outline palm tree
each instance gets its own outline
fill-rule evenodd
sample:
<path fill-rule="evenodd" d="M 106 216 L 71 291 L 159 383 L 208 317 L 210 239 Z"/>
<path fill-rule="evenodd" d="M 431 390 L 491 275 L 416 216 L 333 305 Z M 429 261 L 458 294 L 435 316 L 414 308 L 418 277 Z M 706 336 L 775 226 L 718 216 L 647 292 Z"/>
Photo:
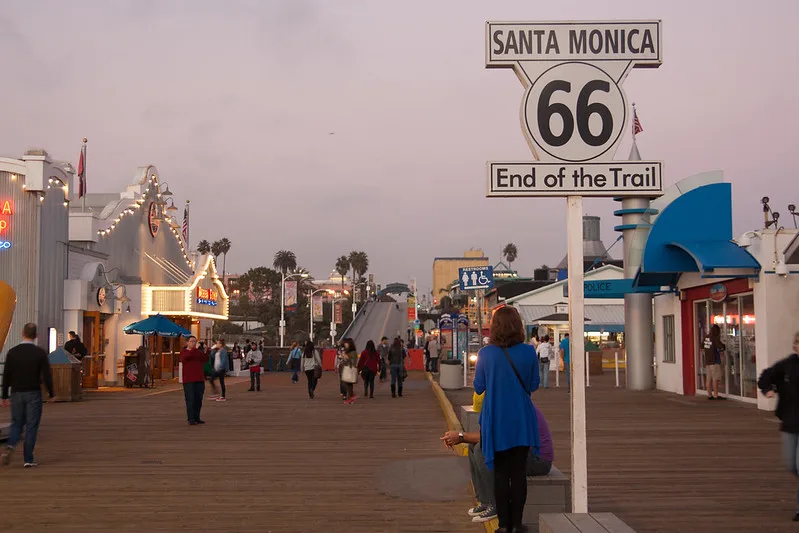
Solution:
<path fill-rule="evenodd" d="M 220 244 L 220 250 L 223 257 L 223 266 L 222 279 L 224 284 L 226 268 L 226 256 L 229 251 L 231 247 L 231 243 L 229 239 L 224 237 L 218 241 Z"/>
<path fill-rule="evenodd" d="M 349 260 L 347 256 L 340 256 L 337 260 L 335 266 L 336 272 L 340 274 L 341 278 L 342 292 L 343 295 L 344 287 L 344 278 L 348 272 L 350 268 L 350 264 Z"/>
<path fill-rule="evenodd" d="M 297 260 L 294 252 L 287 250 L 281 250 L 276 252 L 273 259 L 273 264 L 274 268 L 285 275 L 288 271 L 294 271 L 297 267 Z"/>
<path fill-rule="evenodd" d="M 217 240 L 218 241 L 214 241 L 211 245 L 211 252 L 214 257 L 215 261 L 222 252 L 222 246 L 221 241 Z"/>
<path fill-rule="evenodd" d="M 197 245 L 197 250 L 200 254 L 205 255 L 207 255 L 211 250 L 211 245 L 208 240 L 202 239 Z"/>
<path fill-rule="evenodd" d="M 502 252 L 506 259 L 508 263 L 509 270 L 512 270 L 512 263 L 517 259 L 518 255 L 518 250 L 515 244 L 511 242 L 511 243 L 506 244 Z"/>
<path fill-rule="evenodd" d="M 360 251 L 352 251 L 349 256 L 349 260 L 350 266 L 353 272 L 353 284 L 355 284 L 355 280 L 361 278 L 368 270 L 369 263 L 367 253 Z"/>

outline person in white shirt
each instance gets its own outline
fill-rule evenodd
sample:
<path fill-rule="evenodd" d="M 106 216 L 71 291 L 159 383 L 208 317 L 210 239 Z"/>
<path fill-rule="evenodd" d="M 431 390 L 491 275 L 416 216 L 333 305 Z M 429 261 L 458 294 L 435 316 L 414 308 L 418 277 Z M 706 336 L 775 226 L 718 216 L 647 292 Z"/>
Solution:
<path fill-rule="evenodd" d="M 430 361 L 430 366 L 429 368 L 430 372 L 438 372 L 438 362 L 440 354 L 440 348 L 437 336 L 431 336 L 428 346 Z"/>
<path fill-rule="evenodd" d="M 251 386 L 247 391 L 260 391 L 260 382 L 261 364 L 263 359 L 263 355 L 254 341 L 251 346 L 251 350 L 247 354 L 247 361 L 249 366 L 251 382 Z"/>
<path fill-rule="evenodd" d="M 547 389 L 548 385 L 550 366 L 550 361 L 553 356 L 553 348 L 549 341 L 550 341 L 549 335 L 545 335 L 537 347 L 537 353 L 539 360 L 539 370 L 541 387 Z"/>

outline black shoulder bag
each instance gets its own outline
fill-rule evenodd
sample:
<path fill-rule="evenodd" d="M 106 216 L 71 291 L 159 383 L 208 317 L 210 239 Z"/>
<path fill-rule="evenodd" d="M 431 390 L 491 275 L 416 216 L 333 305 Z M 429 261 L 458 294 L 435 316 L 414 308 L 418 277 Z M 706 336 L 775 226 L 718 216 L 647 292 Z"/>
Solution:
<path fill-rule="evenodd" d="M 515 365 L 510 357 L 508 352 L 506 348 L 502 347 L 503 352 L 511 366 L 515 374 L 520 385 L 525 392 L 528 397 L 531 393 L 527 389 Z"/>

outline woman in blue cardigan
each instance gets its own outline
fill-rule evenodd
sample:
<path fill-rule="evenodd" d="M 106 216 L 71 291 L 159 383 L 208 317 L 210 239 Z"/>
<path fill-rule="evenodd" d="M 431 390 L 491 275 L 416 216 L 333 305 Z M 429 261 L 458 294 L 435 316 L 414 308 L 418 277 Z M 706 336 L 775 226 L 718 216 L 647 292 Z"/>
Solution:
<path fill-rule="evenodd" d="M 481 444 L 487 467 L 494 470 L 495 493 L 499 527 L 495 533 L 521 533 L 526 530 L 522 524 L 523 512 L 527 497 L 526 460 L 531 446 L 536 454 L 540 452 L 540 445 L 537 421 L 529 395 L 538 388 L 540 377 L 535 348 L 525 343 L 524 326 L 516 308 L 507 306 L 497 310 L 492 319 L 490 330 L 490 344 L 480 350 L 475 372 L 474 391 L 478 394 L 486 392 L 480 417 Z"/>

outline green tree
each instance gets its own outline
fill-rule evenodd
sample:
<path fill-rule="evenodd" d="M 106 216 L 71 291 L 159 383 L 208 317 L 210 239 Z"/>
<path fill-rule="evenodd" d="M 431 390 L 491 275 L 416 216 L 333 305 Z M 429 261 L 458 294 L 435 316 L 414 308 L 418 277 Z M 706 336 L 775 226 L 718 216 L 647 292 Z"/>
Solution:
<path fill-rule="evenodd" d="M 208 240 L 202 239 L 197 245 L 197 250 L 200 254 L 205 255 L 211 252 L 211 245 Z"/>
<path fill-rule="evenodd" d="M 512 270 L 512 263 L 517 259 L 518 255 L 518 250 L 516 245 L 513 242 L 506 244 L 502 252 L 508 263 L 509 269 Z"/>
<path fill-rule="evenodd" d="M 211 252 L 214 257 L 215 261 L 222 252 L 222 245 L 221 241 L 217 240 L 218 241 L 214 241 L 211 245 Z"/>
<path fill-rule="evenodd" d="M 281 250 L 276 252 L 273 259 L 273 267 L 279 272 L 283 274 L 293 271 L 297 268 L 297 260 L 294 252 L 287 250 Z"/>
<path fill-rule="evenodd" d="M 369 263 L 368 257 L 366 253 L 362 251 L 352 251 L 349 255 L 348 260 L 353 273 L 352 279 L 353 283 L 353 296 L 355 293 L 356 280 L 360 281 L 359 278 L 362 278 L 364 274 L 368 271 Z"/>
<path fill-rule="evenodd" d="M 335 268 L 337 273 L 341 276 L 342 294 L 344 290 L 344 278 L 347 274 L 350 268 L 349 260 L 347 256 L 340 256 L 336 262 Z"/>

